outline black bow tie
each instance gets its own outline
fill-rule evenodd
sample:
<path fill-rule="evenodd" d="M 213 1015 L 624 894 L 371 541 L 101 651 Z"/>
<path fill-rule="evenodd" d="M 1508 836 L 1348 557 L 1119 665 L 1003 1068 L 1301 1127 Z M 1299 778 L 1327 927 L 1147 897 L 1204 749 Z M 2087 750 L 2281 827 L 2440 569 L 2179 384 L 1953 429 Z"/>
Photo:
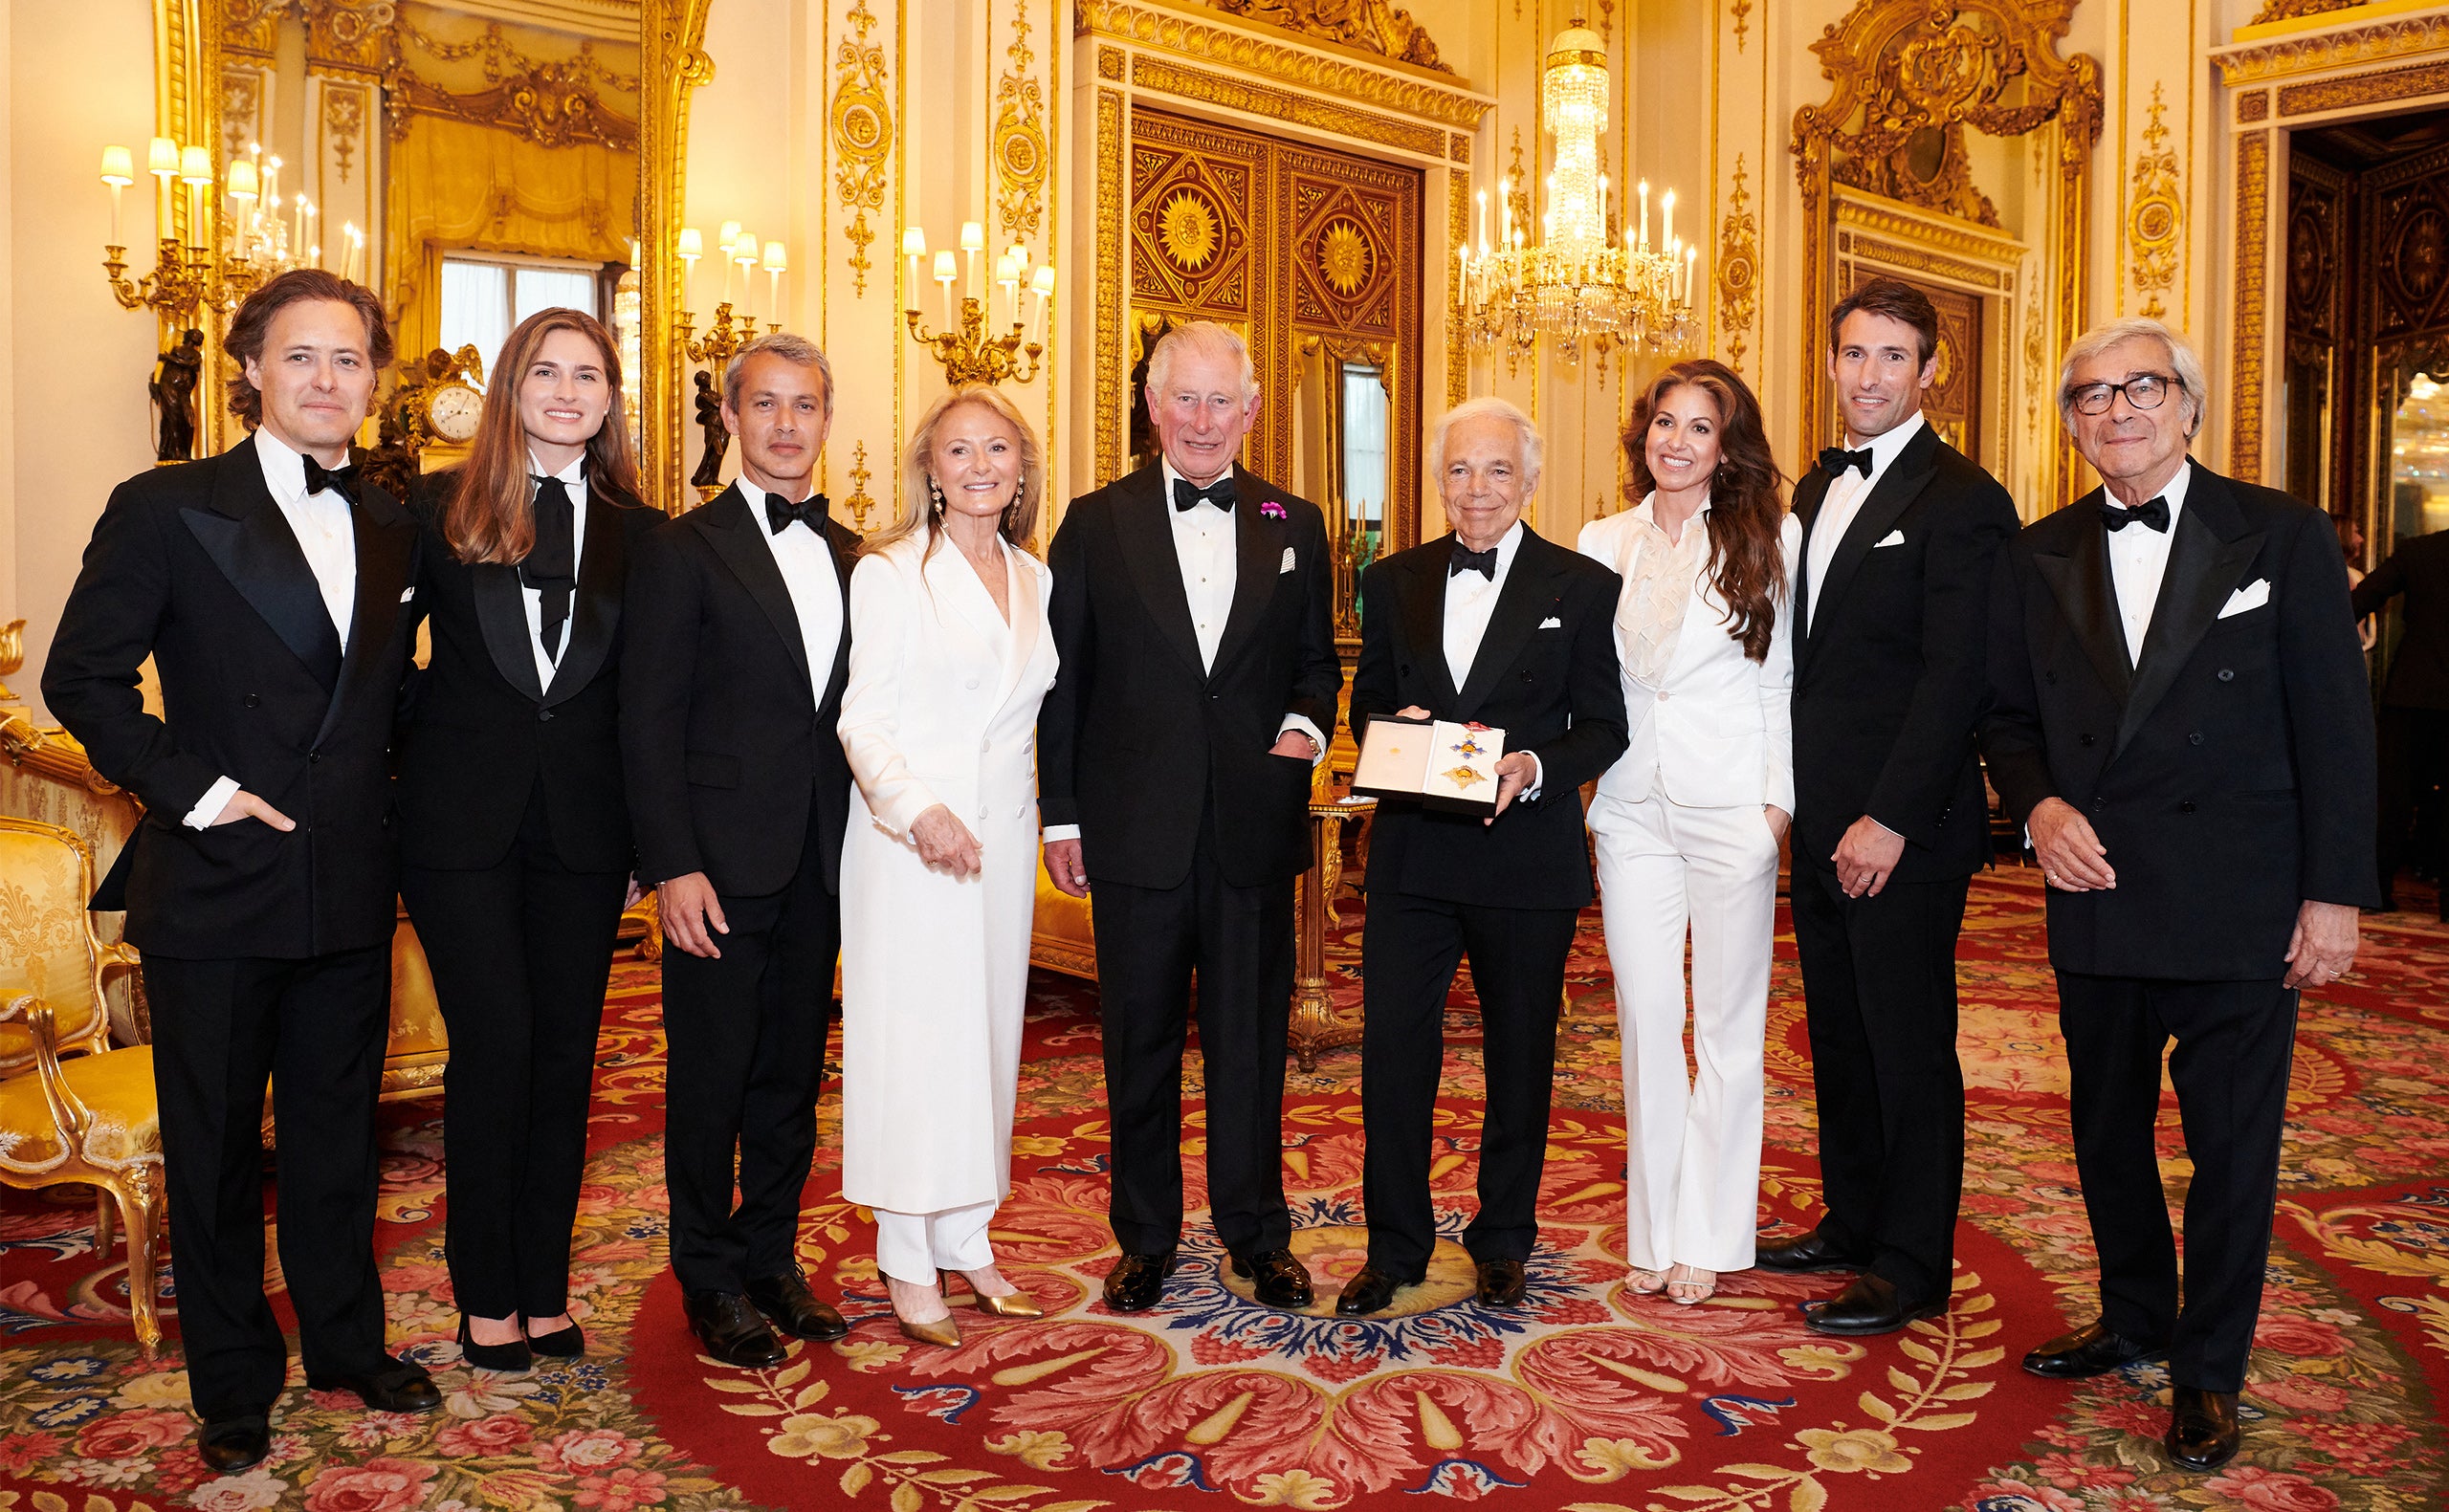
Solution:
<path fill-rule="evenodd" d="M 347 464 L 337 469 L 327 470 L 320 466 L 314 457 L 301 454 L 307 495 L 328 490 L 339 493 L 353 504 L 360 501 L 359 468 L 354 464 Z"/>
<path fill-rule="evenodd" d="M 575 586 L 574 502 L 559 476 L 533 477 L 534 545 L 518 568 L 522 585 L 540 592 L 539 642 L 548 656 L 558 657 Z"/>
<path fill-rule="evenodd" d="M 2107 528 L 2112 532 L 2122 531 L 2129 523 L 2140 523 L 2156 532 L 2164 534 L 2169 531 L 2172 521 L 2172 512 L 2165 497 L 2156 497 L 2142 506 L 2129 510 L 2105 501 L 2099 508 Z"/>
<path fill-rule="evenodd" d="M 795 521 L 805 524 L 811 533 L 823 538 L 828 520 L 829 502 L 826 494 L 818 493 L 797 503 L 787 501 L 768 491 L 763 498 L 771 535 L 778 537 Z"/>
<path fill-rule="evenodd" d="M 1221 511 L 1230 513 L 1236 500 L 1232 472 L 1227 472 L 1203 487 L 1178 476 L 1173 480 L 1174 506 L 1178 512 L 1185 512 L 1202 503 L 1211 504 Z"/>
<path fill-rule="evenodd" d="M 1821 449 L 1818 459 L 1820 469 L 1829 474 L 1833 482 L 1850 470 L 1858 467 L 1866 479 L 1872 475 L 1874 462 L 1873 451 L 1869 449 L 1851 450 L 1832 447 Z"/>
<path fill-rule="evenodd" d="M 1465 571 L 1479 571 L 1492 583 L 1498 567 L 1498 548 L 1493 546 L 1482 551 L 1468 550 L 1457 537 L 1450 547 L 1448 569 L 1449 577 Z"/>

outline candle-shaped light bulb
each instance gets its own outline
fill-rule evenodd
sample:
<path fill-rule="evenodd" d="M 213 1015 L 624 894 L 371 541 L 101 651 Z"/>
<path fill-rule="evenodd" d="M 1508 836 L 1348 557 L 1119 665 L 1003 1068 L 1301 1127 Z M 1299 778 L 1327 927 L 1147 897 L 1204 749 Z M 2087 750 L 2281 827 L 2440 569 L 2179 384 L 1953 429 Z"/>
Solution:
<path fill-rule="evenodd" d="M 697 228 L 683 228 L 678 234 L 676 254 L 686 263 L 694 264 L 703 253 L 703 242 L 702 233 Z"/>
<path fill-rule="evenodd" d="M 191 186 L 210 184 L 213 176 L 210 149 L 200 145 L 189 145 L 180 149 L 178 166 L 179 175 L 182 181 Z"/>
<path fill-rule="evenodd" d="M 134 173 L 131 149 L 123 145 L 106 145 L 102 153 L 100 177 L 110 190 L 112 210 L 110 246 L 123 246 L 121 235 L 121 196 L 123 188 L 133 183 Z"/>
<path fill-rule="evenodd" d="M 742 224 L 737 220 L 727 220 L 720 223 L 717 238 L 717 247 L 727 251 L 737 243 Z"/>
<path fill-rule="evenodd" d="M 232 163 L 227 171 L 225 181 L 225 193 L 232 200 L 250 204 L 258 197 L 260 186 L 258 168 L 254 161 L 239 160 Z"/>
<path fill-rule="evenodd" d="M 164 137 L 150 138 L 148 152 L 148 173 L 175 176 L 180 166 L 181 150 L 176 141 Z"/>
<path fill-rule="evenodd" d="M 923 230 L 916 226 L 906 228 L 902 237 L 901 249 L 907 267 L 905 296 L 910 302 L 908 308 L 916 308 L 917 296 L 916 287 L 920 280 L 919 262 L 926 252 L 926 245 Z"/>
<path fill-rule="evenodd" d="M 778 241 L 768 241 L 763 244 L 761 262 L 768 272 L 777 274 L 787 271 L 787 254 L 785 245 Z"/>
<path fill-rule="evenodd" d="M 978 288 L 976 274 L 979 257 L 985 248 L 984 230 L 982 222 L 962 222 L 959 237 L 959 245 L 962 254 L 962 291 L 965 296 L 975 296 Z"/>
<path fill-rule="evenodd" d="M 1686 260 L 1683 292 L 1683 301 L 1688 304 L 1692 296 L 1694 274 L 1696 271 L 1697 246 L 1687 246 L 1686 251 Z"/>
<path fill-rule="evenodd" d="M 742 230 L 736 238 L 730 252 L 731 258 L 741 266 L 743 273 L 753 272 L 759 261 L 761 244 L 753 232 Z"/>
<path fill-rule="evenodd" d="M 942 329 L 948 333 L 953 329 L 952 318 L 953 286 L 960 276 L 960 264 L 953 252 L 948 250 L 938 252 L 935 256 L 933 276 L 938 285 L 942 307 Z"/>
<path fill-rule="evenodd" d="M 1029 340 L 1033 343 L 1042 343 L 1044 338 L 1047 307 L 1054 292 L 1056 279 L 1053 267 L 1048 263 L 1036 268 L 1031 275 L 1030 288 L 1033 297 L 1033 308 Z"/>

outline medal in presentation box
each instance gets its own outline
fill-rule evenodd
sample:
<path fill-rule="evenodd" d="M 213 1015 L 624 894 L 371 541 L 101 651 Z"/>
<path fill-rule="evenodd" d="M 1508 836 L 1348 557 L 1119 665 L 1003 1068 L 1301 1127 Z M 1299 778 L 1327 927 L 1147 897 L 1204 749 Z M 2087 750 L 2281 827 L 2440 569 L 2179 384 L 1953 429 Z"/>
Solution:
<path fill-rule="evenodd" d="M 1499 784 L 1495 768 L 1505 750 L 1503 731 L 1480 725 L 1441 721 L 1423 722 L 1379 717 L 1369 721 L 1353 780 L 1353 792 L 1386 799 L 1410 799 L 1432 808 L 1486 816 L 1493 813 Z"/>

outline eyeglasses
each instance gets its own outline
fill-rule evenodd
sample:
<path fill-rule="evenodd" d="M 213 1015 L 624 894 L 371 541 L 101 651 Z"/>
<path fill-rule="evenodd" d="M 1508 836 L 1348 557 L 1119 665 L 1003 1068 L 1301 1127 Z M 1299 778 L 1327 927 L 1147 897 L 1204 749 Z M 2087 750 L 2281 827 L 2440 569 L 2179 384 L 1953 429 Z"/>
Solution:
<path fill-rule="evenodd" d="M 2165 375 L 2143 373 L 2119 383 L 2097 383 L 2079 386 L 2068 391 L 2068 401 L 2076 411 L 2085 415 L 2100 415 L 2107 411 L 2116 396 L 2123 394 L 2132 408 L 2145 411 L 2156 409 L 2162 405 L 2176 381 Z"/>

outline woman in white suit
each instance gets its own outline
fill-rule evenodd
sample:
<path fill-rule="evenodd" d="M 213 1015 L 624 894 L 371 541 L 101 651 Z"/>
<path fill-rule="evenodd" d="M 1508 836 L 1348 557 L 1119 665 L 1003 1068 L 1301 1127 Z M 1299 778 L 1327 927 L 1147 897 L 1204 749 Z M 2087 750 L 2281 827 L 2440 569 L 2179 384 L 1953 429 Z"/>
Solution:
<path fill-rule="evenodd" d="M 1634 507 L 1585 527 L 1578 547 L 1623 578 L 1615 628 L 1632 736 L 1626 752 L 1600 780 L 1588 819 L 1596 843 L 1606 944 L 1617 989 L 1629 1155 L 1627 1242 L 1633 1290 L 1695 1304 L 1713 1294 L 1718 1274 L 1753 1265 L 1763 1111 L 1763 1049 L 1780 842 L 1794 808 L 1790 737 L 1791 642 L 1784 621 L 1799 529 L 1784 509 L 1756 399 L 1733 371 L 1699 359 L 1670 366 L 1637 403 L 1623 434 Z M 1687 930 L 1695 1068 L 1688 1078 L 1685 1052 Z"/>
<path fill-rule="evenodd" d="M 1040 445 L 1018 410 L 995 388 L 975 384 L 950 391 L 921 417 L 902 461 L 903 514 L 865 548 L 850 583 L 850 666 L 838 728 L 856 783 L 843 857 L 844 1197 L 874 1211 L 878 1261 L 904 1334 L 949 1348 L 960 1341 L 938 1282 L 941 1271 L 963 1275 L 983 1311 L 1035 1317 L 1040 1310 L 995 1268 L 987 1224 L 1009 1186 L 1009 1150 L 1039 850 L 1033 732 L 1058 660 L 1044 616 L 1051 573 L 1022 547 L 1033 530 L 1044 476 Z"/>

